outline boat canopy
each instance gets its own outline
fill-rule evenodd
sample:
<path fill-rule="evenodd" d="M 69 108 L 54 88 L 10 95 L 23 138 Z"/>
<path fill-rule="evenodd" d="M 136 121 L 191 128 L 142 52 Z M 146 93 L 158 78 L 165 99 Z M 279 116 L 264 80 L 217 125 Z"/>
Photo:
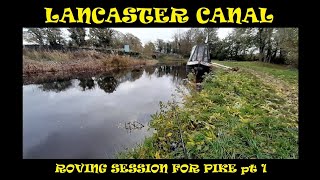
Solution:
<path fill-rule="evenodd" d="M 190 57 L 188 61 L 188 62 L 192 63 L 190 62 L 206 63 L 210 63 L 211 60 L 210 59 L 209 49 L 207 44 L 198 44 L 200 45 L 196 45 L 192 48 Z"/>

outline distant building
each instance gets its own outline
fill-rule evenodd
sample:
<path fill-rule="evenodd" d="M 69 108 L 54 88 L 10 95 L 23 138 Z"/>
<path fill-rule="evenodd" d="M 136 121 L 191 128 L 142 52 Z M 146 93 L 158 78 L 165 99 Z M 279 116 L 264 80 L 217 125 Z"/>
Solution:
<path fill-rule="evenodd" d="M 130 52 L 129 45 L 124 45 L 124 51 L 126 52 Z"/>

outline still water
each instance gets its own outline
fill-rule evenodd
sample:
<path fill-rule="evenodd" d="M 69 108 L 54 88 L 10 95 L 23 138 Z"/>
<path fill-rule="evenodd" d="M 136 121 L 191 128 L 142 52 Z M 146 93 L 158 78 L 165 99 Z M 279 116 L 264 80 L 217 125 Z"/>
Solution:
<path fill-rule="evenodd" d="M 33 158 L 56 159 L 62 158 L 73 159 L 94 159 L 113 158 L 116 153 L 133 147 L 144 140 L 144 138 L 152 134 L 152 129 L 148 130 L 148 124 L 150 120 L 150 115 L 158 111 L 160 101 L 165 101 L 172 100 L 172 95 L 176 93 L 176 88 L 181 85 L 184 78 L 186 78 L 185 66 L 181 65 L 159 65 L 137 70 L 128 70 L 110 74 L 103 74 L 78 78 L 45 82 L 38 84 L 29 84 L 23 86 L 23 157 L 27 159 Z"/>

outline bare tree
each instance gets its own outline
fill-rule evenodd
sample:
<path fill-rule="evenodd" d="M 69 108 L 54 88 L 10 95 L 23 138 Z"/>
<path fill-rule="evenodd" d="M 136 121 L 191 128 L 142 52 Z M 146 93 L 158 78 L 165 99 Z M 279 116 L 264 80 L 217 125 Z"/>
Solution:
<path fill-rule="evenodd" d="M 165 44 L 164 40 L 160 39 L 157 39 L 155 45 L 156 43 L 156 47 L 159 52 L 163 52 L 163 51 L 165 48 Z"/>
<path fill-rule="evenodd" d="M 85 40 L 86 34 L 86 32 L 84 28 L 68 28 L 69 33 L 70 31 L 70 36 L 72 44 L 79 47 L 84 46 L 86 42 Z"/>
<path fill-rule="evenodd" d="M 146 54 L 152 54 L 156 49 L 155 45 L 153 44 L 155 43 L 153 43 L 150 41 L 144 45 L 144 50 L 142 51 Z"/>
<path fill-rule="evenodd" d="M 45 44 L 46 35 L 45 30 L 44 28 L 27 28 L 29 29 L 25 32 L 24 37 L 24 39 L 28 42 L 32 43 L 36 43 L 40 45 L 41 46 Z"/>
<path fill-rule="evenodd" d="M 89 37 L 92 44 L 97 47 L 102 47 L 107 48 L 105 47 L 111 46 L 112 42 L 111 43 L 114 30 L 110 28 L 90 28 L 89 33 Z"/>
<path fill-rule="evenodd" d="M 65 42 L 64 38 L 62 37 L 62 33 L 60 28 L 45 28 L 46 39 L 49 45 L 54 46 L 59 45 L 63 45 Z"/>

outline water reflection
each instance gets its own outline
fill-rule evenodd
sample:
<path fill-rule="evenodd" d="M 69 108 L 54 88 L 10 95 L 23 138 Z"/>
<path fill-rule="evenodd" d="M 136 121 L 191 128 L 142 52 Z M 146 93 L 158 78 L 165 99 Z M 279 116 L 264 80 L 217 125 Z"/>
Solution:
<path fill-rule="evenodd" d="M 156 69 L 157 68 L 155 68 L 151 66 L 147 67 L 144 69 L 146 73 L 149 77 L 153 74 L 154 74 L 154 73 Z"/>
<path fill-rule="evenodd" d="M 82 89 L 83 91 L 88 90 L 90 90 L 94 88 L 95 86 L 94 80 L 91 78 L 79 78 L 80 83 L 79 84 L 79 85 Z"/>
<path fill-rule="evenodd" d="M 97 82 L 100 88 L 104 90 L 107 93 L 111 93 L 115 91 L 117 86 L 119 85 L 117 80 L 112 76 L 105 76 L 107 77 L 102 77 L 98 78 Z"/>
<path fill-rule="evenodd" d="M 64 91 L 71 87 L 72 85 L 72 84 L 71 80 L 58 80 L 54 82 L 44 83 L 38 88 L 42 89 L 44 91 L 48 91 L 59 92 Z"/>
<path fill-rule="evenodd" d="M 47 158 L 51 159 L 62 158 L 77 158 L 81 159 L 102 158 L 113 158 L 115 153 L 134 146 L 141 142 L 145 137 L 153 134 L 148 129 L 148 124 L 151 118 L 150 116 L 159 110 L 159 101 L 166 101 L 171 100 L 173 93 L 176 93 L 176 88 L 186 77 L 185 66 L 162 65 L 160 66 L 148 67 L 144 69 L 128 70 L 124 70 L 113 73 L 90 75 L 63 80 L 59 80 L 38 84 L 32 84 L 23 86 L 23 154 L 24 158 Z"/>
<path fill-rule="evenodd" d="M 139 69 L 135 70 L 132 70 L 131 73 L 131 77 L 130 81 L 132 82 L 140 78 L 142 75 L 144 71 Z"/>
<path fill-rule="evenodd" d="M 113 93 L 121 83 L 128 81 L 133 82 L 141 78 L 144 73 L 149 77 L 153 75 L 160 77 L 167 75 L 172 76 L 172 81 L 177 82 L 181 79 L 186 78 L 186 74 L 184 66 L 162 65 L 158 66 L 150 66 L 143 69 L 126 70 L 105 74 L 98 75 L 95 77 L 87 77 L 75 78 L 79 81 L 78 86 L 81 87 L 82 91 L 91 90 L 96 87 L 96 83 L 100 89 L 107 93 Z M 42 83 L 39 88 L 45 91 L 61 92 L 73 87 L 72 80 L 69 79 L 63 80 L 60 79 L 55 81 L 50 82 Z"/>

